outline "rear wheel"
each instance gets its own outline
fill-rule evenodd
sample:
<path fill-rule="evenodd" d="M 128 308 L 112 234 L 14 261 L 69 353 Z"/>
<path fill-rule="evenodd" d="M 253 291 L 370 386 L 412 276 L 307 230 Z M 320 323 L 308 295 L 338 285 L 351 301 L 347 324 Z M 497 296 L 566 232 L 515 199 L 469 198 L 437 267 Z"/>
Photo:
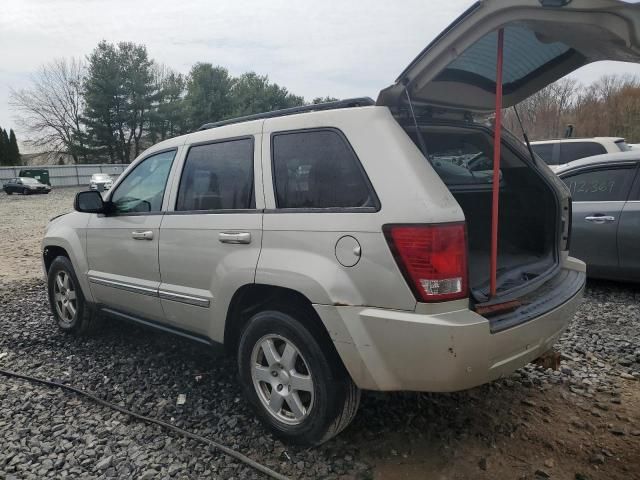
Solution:
<path fill-rule="evenodd" d="M 70 260 L 63 256 L 58 256 L 53 260 L 48 273 L 48 290 L 51 309 L 57 324 L 60 329 L 67 333 L 80 334 L 90 333 L 97 327 L 97 319 L 91 307 L 87 304 Z"/>
<path fill-rule="evenodd" d="M 303 318 L 306 314 L 298 313 L 291 315 L 281 311 L 271 310 L 258 313 L 251 318 L 241 337 L 238 353 L 240 379 L 246 396 L 263 422 L 272 432 L 286 441 L 306 445 L 318 445 L 328 440 L 342 431 L 354 418 L 359 404 L 360 392 L 345 370 L 328 338 L 323 341 L 327 334 L 312 326 L 315 319 Z"/>

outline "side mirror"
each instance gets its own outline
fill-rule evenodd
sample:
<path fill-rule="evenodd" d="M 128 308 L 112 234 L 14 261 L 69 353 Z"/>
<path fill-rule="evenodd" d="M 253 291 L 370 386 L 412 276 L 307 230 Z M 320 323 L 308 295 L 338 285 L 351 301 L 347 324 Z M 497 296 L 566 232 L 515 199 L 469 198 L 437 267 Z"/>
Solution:
<path fill-rule="evenodd" d="M 74 209 L 79 212 L 88 213 L 105 213 L 106 210 L 104 201 L 100 193 L 96 191 L 83 191 L 78 193 L 77 192 L 74 202 Z"/>

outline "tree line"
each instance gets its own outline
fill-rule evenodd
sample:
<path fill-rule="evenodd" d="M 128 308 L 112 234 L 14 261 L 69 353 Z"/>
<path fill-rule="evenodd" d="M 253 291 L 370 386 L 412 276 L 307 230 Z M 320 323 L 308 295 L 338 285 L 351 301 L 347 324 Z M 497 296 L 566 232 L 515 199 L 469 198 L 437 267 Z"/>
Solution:
<path fill-rule="evenodd" d="M 21 165 L 21 156 L 20 154 L 16 136 L 12 128 L 9 133 L 4 129 L 0 127 L 0 166 L 6 166 Z"/>
<path fill-rule="evenodd" d="M 18 114 L 19 125 L 29 134 L 28 144 L 40 150 L 71 155 L 75 163 L 107 162 L 112 163 L 128 163 L 148 146 L 164 139 L 195 130 L 204 124 L 230 118 L 305 104 L 305 99 L 270 81 L 268 77 L 250 71 L 234 78 L 226 68 L 208 63 L 196 63 L 186 76 L 151 59 L 144 45 L 129 42 L 111 43 L 102 40 L 86 59 L 59 59 L 41 67 L 32 77 L 29 88 L 10 91 L 10 104 Z M 313 99 L 314 102 L 336 100 L 330 97 Z"/>
<path fill-rule="evenodd" d="M 570 77 L 564 78 L 539 91 L 516 106 L 524 127 L 531 140 L 541 140 L 555 138 L 562 138 L 570 134 L 575 137 L 611 136 L 624 137 L 628 143 L 640 143 L 640 78 L 629 75 L 605 75 L 590 84 L 585 85 Z M 506 110 L 505 115 L 506 126 L 514 132 L 521 132 L 514 110 Z"/>

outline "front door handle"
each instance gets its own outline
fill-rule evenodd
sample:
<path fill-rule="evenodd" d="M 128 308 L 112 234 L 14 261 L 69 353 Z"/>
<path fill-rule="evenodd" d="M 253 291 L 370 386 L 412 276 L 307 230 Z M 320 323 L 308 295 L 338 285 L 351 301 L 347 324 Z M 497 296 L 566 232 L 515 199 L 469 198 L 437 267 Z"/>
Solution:
<path fill-rule="evenodd" d="M 251 234 L 248 232 L 220 232 L 219 235 L 219 240 L 221 243 L 234 244 L 249 244 L 251 241 Z"/>
<path fill-rule="evenodd" d="M 153 238 L 153 231 L 133 231 L 131 234 L 132 238 L 136 240 L 152 240 Z"/>
<path fill-rule="evenodd" d="M 592 216 L 588 216 L 584 219 L 589 222 L 599 224 L 610 223 L 615 221 L 615 217 L 613 216 L 596 215 Z"/>

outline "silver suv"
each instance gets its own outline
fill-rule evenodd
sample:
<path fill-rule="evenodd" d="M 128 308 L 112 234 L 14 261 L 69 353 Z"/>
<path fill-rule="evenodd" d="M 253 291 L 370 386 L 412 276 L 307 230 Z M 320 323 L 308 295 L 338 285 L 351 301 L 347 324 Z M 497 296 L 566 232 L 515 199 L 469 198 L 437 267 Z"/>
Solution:
<path fill-rule="evenodd" d="M 52 311 L 61 330 L 83 334 L 101 317 L 115 317 L 154 327 L 207 344 L 223 344 L 237 359 L 240 381 L 248 399 L 264 423 L 285 440 L 317 445 L 343 430 L 356 414 L 361 389 L 446 392 L 470 388 L 506 375 L 549 350 L 566 328 L 581 298 L 585 280 L 585 264 L 568 256 L 571 209 L 568 188 L 517 139 L 503 135 L 499 193 L 500 201 L 497 291 L 492 296 L 489 288 L 492 188 L 493 130 L 489 124 L 473 120 L 494 109 L 496 27 L 505 31 L 504 107 L 508 107 L 579 66 L 601 58 L 638 59 L 639 20 L 637 6 L 609 0 L 575 0 L 560 8 L 561 1 L 515 0 L 507 4 L 496 0 L 477 3 L 429 46 L 376 101 L 361 99 L 304 107 L 202 126 L 202 130 L 156 144 L 134 161 L 103 198 L 98 192 L 80 192 L 75 201 L 75 211 L 50 222 L 42 246 Z"/>

